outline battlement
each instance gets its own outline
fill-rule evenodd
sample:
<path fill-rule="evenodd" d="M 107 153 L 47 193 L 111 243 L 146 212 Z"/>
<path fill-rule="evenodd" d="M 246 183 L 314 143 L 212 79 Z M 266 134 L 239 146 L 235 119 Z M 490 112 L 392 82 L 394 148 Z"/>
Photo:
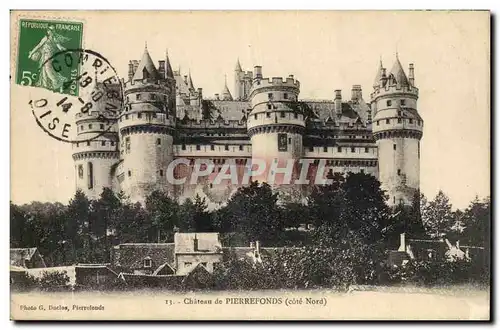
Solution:
<path fill-rule="evenodd" d="M 326 121 L 322 120 L 317 120 L 313 121 L 309 121 L 307 124 L 308 129 L 327 130 L 369 130 L 366 124 L 358 124 L 351 122 L 340 122 L 329 120 Z"/>
<path fill-rule="evenodd" d="M 260 88 L 273 87 L 288 87 L 293 88 L 300 89 L 300 83 L 298 80 L 294 79 L 293 75 L 291 75 L 285 79 L 281 77 L 276 77 L 260 79 L 255 79 L 253 84 L 252 86 L 252 90 L 255 90 Z"/>
<path fill-rule="evenodd" d="M 124 84 L 124 93 L 128 93 L 126 92 L 130 90 L 141 89 L 163 89 L 164 87 L 165 80 L 159 80 L 143 79 L 141 80 L 136 80 L 126 81 Z"/>
<path fill-rule="evenodd" d="M 180 121 L 177 122 L 177 127 L 182 128 L 205 129 L 228 128 L 238 128 L 242 129 L 246 128 L 247 123 L 245 121 L 233 120 L 211 120 L 205 119 L 201 120 L 191 119 Z"/>
<path fill-rule="evenodd" d="M 403 86 L 391 85 L 387 85 L 384 87 L 375 87 L 374 91 L 371 94 L 371 99 L 373 100 L 380 97 L 384 97 L 384 96 L 397 93 L 413 95 L 416 98 L 418 98 L 419 91 L 417 87 L 411 86 Z"/>
<path fill-rule="evenodd" d="M 109 116 L 109 114 L 101 112 L 102 111 L 91 111 L 84 113 L 80 112 L 76 113 L 75 117 L 76 119 L 76 124 L 77 122 L 85 120 L 85 121 L 92 120 L 100 121 L 104 122 L 111 121 L 116 121 L 117 119 L 118 118 L 113 118 Z"/>

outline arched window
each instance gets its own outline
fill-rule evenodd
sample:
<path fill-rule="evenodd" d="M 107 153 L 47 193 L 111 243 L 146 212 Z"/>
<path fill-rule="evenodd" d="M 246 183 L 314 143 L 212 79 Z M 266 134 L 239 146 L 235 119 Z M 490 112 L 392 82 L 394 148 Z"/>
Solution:
<path fill-rule="evenodd" d="M 143 73 L 143 79 L 148 79 L 149 77 L 149 73 L 146 68 L 143 68 L 142 75 Z"/>

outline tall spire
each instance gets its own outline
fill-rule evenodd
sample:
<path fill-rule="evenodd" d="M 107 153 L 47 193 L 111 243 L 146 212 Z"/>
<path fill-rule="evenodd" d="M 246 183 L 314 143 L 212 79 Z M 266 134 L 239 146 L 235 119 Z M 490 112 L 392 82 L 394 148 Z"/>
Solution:
<path fill-rule="evenodd" d="M 383 66 L 381 56 L 380 58 L 379 67 L 378 67 L 375 79 L 373 85 L 374 88 L 378 87 L 380 85 L 380 81 L 382 77 Z"/>
<path fill-rule="evenodd" d="M 147 44 L 146 42 L 143 55 L 133 77 L 133 80 L 152 79 L 157 80 L 159 76 L 158 72 L 152 60 L 147 48 Z"/>
<path fill-rule="evenodd" d="M 408 79 L 404 71 L 399 59 L 398 53 L 396 51 L 396 60 L 392 68 L 390 73 L 394 76 L 395 79 L 397 84 L 401 86 L 408 86 Z"/>
<path fill-rule="evenodd" d="M 191 91 L 192 88 L 193 90 L 195 89 L 194 86 L 191 75 L 191 71 L 189 69 L 188 79 L 187 81 L 188 87 Z"/>
<path fill-rule="evenodd" d="M 227 83 L 227 75 L 225 75 L 225 81 L 224 88 L 222 94 L 222 99 L 225 100 L 233 100 L 232 96 L 228 88 Z"/>
<path fill-rule="evenodd" d="M 166 50 L 166 76 L 170 78 L 174 78 L 173 73 L 173 71 L 170 62 L 168 52 L 168 47 Z"/>
<path fill-rule="evenodd" d="M 242 70 L 240 63 L 239 58 L 238 56 L 237 61 L 235 68 L 235 71 L 239 72 L 243 71 Z"/>

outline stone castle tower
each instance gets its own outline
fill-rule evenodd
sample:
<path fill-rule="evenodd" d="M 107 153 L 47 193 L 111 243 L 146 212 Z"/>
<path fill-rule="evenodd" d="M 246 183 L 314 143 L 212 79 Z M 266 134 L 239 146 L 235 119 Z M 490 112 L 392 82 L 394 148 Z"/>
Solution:
<path fill-rule="evenodd" d="M 150 56 L 146 46 L 141 60 L 137 66 L 130 64 L 129 69 L 129 78 L 124 87 L 124 108 L 120 115 L 118 123 L 122 164 L 120 164 L 123 172 L 118 179 L 121 188 L 129 193 L 131 200 L 139 200 L 154 190 L 169 190 L 166 175 L 167 166 L 173 159 L 173 131 L 175 127 L 175 107 L 176 103 L 175 81 L 169 59 L 159 61 L 159 69 L 157 70 Z"/>
<path fill-rule="evenodd" d="M 252 164 L 258 160 L 265 161 L 267 171 L 259 178 L 259 182 L 267 182 L 269 171 L 275 176 L 274 183 L 280 183 L 280 177 L 276 175 L 276 168 L 284 169 L 288 164 L 296 169 L 296 164 L 303 155 L 303 145 L 302 138 L 305 128 L 305 123 L 303 114 L 293 110 L 292 104 L 297 101 L 300 90 L 300 83 L 291 75 L 284 80 L 280 77 L 263 78 L 261 66 L 254 66 L 253 83 L 250 90 L 249 97 L 251 108 L 247 121 L 247 128 L 252 146 Z"/>
<path fill-rule="evenodd" d="M 371 107 L 373 114 L 372 130 L 378 147 L 379 180 L 389 196 L 388 204 L 392 206 L 400 204 L 411 205 L 415 194 L 419 192 L 420 176 L 420 141 L 423 130 L 423 121 L 417 111 L 418 90 L 415 86 L 414 67 L 410 63 L 408 77 L 405 73 L 397 55 L 391 71 L 387 73 L 381 62 L 373 85 L 374 90 L 371 96 Z"/>

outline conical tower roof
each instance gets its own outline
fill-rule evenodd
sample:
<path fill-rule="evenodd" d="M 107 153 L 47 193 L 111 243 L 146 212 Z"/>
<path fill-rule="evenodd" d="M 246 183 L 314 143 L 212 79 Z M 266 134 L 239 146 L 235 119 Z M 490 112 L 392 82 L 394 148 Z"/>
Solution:
<path fill-rule="evenodd" d="M 173 73 L 173 72 L 169 58 L 168 54 L 168 50 L 166 53 L 166 76 L 170 78 L 174 78 Z"/>
<path fill-rule="evenodd" d="M 393 75 L 396 80 L 397 83 L 402 86 L 408 86 L 409 84 L 408 79 L 399 60 L 399 58 L 397 54 L 396 55 L 396 60 L 392 68 L 390 73 Z"/>
<path fill-rule="evenodd" d="M 224 88 L 222 93 L 223 99 L 224 100 L 233 100 L 232 96 L 228 88 L 227 83 L 227 78 L 225 78 L 225 83 Z"/>
<path fill-rule="evenodd" d="M 141 60 L 138 67 L 134 74 L 133 79 L 134 80 L 140 80 L 144 79 L 144 72 L 147 72 L 147 76 L 148 78 L 158 80 L 159 76 L 158 72 L 151 58 L 146 46 Z"/>
<path fill-rule="evenodd" d="M 377 71 L 376 76 L 374 80 L 373 87 L 376 87 L 380 85 L 380 80 L 382 76 L 382 72 L 383 66 L 382 61 L 380 58 L 380 63 L 378 68 Z"/>
<path fill-rule="evenodd" d="M 243 71 L 242 70 L 239 59 L 238 57 L 237 62 L 235 67 L 235 71 L 239 72 Z"/>
<path fill-rule="evenodd" d="M 191 73 L 189 72 L 187 81 L 188 87 L 191 91 L 192 88 L 194 90 L 195 89 L 194 86 L 191 75 Z"/>

